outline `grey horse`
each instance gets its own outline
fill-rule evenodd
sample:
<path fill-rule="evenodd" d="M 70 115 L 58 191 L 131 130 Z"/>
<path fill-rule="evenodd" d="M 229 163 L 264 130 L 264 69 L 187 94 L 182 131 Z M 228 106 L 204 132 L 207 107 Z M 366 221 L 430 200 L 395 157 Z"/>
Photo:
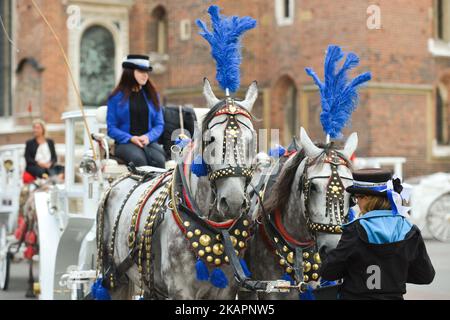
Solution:
<path fill-rule="evenodd" d="M 270 189 L 264 191 L 269 196 L 263 201 L 265 214 L 272 213 L 278 209 L 281 214 L 281 225 L 285 234 L 301 242 L 313 241 L 316 247 L 316 251 L 323 258 L 329 250 L 335 248 L 340 238 L 340 233 L 328 233 L 323 230 L 312 230 L 307 223 L 308 219 L 305 208 L 305 193 L 303 187 L 304 179 L 311 179 L 308 203 L 308 213 L 310 223 L 323 226 L 330 225 L 338 226 L 342 224 L 341 219 L 348 213 L 349 205 L 349 194 L 345 192 L 344 197 L 343 212 L 327 212 L 326 207 L 327 192 L 330 187 L 329 182 L 333 170 L 328 160 L 335 149 L 332 145 L 321 147 L 316 146 L 310 139 L 305 130 L 301 127 L 301 150 L 287 160 L 283 166 L 275 183 Z M 246 252 L 246 258 L 254 280 L 273 280 L 282 279 L 286 271 L 286 259 L 281 259 L 274 252 L 269 239 L 260 232 L 256 232 Z M 339 187 L 341 192 L 352 183 L 352 177 L 350 165 L 348 160 L 357 147 L 357 134 L 353 133 L 348 139 L 343 150 L 336 150 L 340 156 L 341 165 L 337 165 L 337 172 L 343 184 Z M 256 296 L 254 293 L 240 292 L 239 297 L 243 299 L 295 299 L 299 298 L 298 291 L 292 289 L 290 293 L 260 293 Z M 253 211 L 253 219 L 261 222 L 262 207 L 258 204 Z M 270 175 L 253 176 L 253 185 L 257 185 L 260 179 L 268 179 Z M 313 287 L 317 287 L 318 281 L 312 281 Z"/>
<path fill-rule="evenodd" d="M 151 245 L 153 250 L 151 262 L 154 293 L 150 292 L 151 298 L 162 299 L 235 299 L 238 288 L 233 279 L 233 271 L 231 265 L 223 264 L 222 270 L 230 281 L 228 288 L 216 288 L 208 282 L 197 280 L 195 267 L 197 259 L 173 215 L 170 195 L 158 200 L 164 188 L 160 188 L 151 194 L 141 209 L 142 214 L 138 224 L 137 241 L 141 238 L 150 212 L 155 203 L 160 210 L 160 222 L 154 233 Z M 106 193 L 102 201 L 103 207 L 98 218 L 101 229 L 98 234 L 100 250 L 101 264 L 105 265 L 108 258 L 112 256 L 117 267 L 130 255 L 129 238 L 132 225 L 133 214 L 139 207 L 139 203 L 155 181 L 167 174 L 163 182 L 171 183 L 173 174 L 164 172 L 155 178 L 137 185 L 137 181 L 129 177 L 121 179 Z M 243 166 L 247 163 L 252 163 L 254 157 L 255 133 L 251 119 L 240 114 L 235 115 L 235 119 L 239 124 L 239 135 L 240 147 L 226 144 L 227 114 L 216 114 L 221 105 L 227 105 L 231 98 L 219 100 L 212 91 L 209 81 L 205 78 L 203 92 L 210 110 L 203 120 L 202 130 L 194 136 L 193 144 L 194 154 L 198 154 L 204 142 L 203 138 L 207 136 L 208 145 L 203 151 L 203 157 L 212 172 L 238 165 Z M 248 208 L 249 198 L 246 192 L 246 178 L 239 176 L 232 176 L 218 179 L 213 182 L 207 177 L 198 177 L 191 172 L 190 166 L 185 166 L 185 175 L 188 187 L 200 210 L 197 214 L 202 217 L 218 223 L 224 223 L 237 218 Z M 142 285 L 141 289 L 149 293 L 148 283 L 143 284 L 138 264 L 134 263 L 126 272 L 129 285 L 116 283 L 112 295 L 112 299 L 128 299 L 136 292 L 136 288 Z M 256 81 L 250 85 L 244 101 L 233 101 L 232 103 L 250 113 L 258 95 Z M 182 150 L 182 159 L 191 156 L 191 148 L 187 147 Z M 237 148 L 241 154 L 236 161 L 234 156 Z M 147 271 L 148 264 L 140 267 Z M 114 226 L 118 228 L 113 236 Z M 110 254 L 113 246 L 113 255 Z"/>

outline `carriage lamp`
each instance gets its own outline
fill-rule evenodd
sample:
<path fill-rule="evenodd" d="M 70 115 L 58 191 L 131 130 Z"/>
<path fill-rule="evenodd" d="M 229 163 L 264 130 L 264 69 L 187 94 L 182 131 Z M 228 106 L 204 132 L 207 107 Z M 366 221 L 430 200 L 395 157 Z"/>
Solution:
<path fill-rule="evenodd" d="M 9 172 L 13 171 L 14 164 L 12 160 L 8 159 L 3 162 L 3 165 L 6 171 Z"/>
<path fill-rule="evenodd" d="M 80 164 L 79 169 L 80 173 L 85 176 L 91 177 L 97 174 L 98 170 L 97 164 L 94 160 L 91 152 L 87 152 L 84 156 Z"/>

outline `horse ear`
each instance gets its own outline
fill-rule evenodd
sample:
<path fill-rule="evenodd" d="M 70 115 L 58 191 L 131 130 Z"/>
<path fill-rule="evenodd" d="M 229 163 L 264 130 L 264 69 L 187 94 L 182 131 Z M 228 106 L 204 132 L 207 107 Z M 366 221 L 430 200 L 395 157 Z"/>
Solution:
<path fill-rule="evenodd" d="M 340 152 L 348 159 L 350 159 L 357 147 L 358 143 L 358 136 L 356 132 L 355 132 L 350 135 L 345 144 L 344 149 Z"/>
<path fill-rule="evenodd" d="M 253 81 L 251 85 L 249 87 L 247 91 L 245 99 L 241 102 L 239 104 L 243 107 L 249 112 L 251 112 L 254 104 L 256 101 L 258 97 L 258 89 L 257 82 L 255 81 Z"/>
<path fill-rule="evenodd" d="M 211 108 L 218 104 L 220 101 L 215 95 L 211 87 L 209 80 L 205 77 L 204 79 L 203 94 L 207 102 L 207 107 L 210 108 Z"/>
<path fill-rule="evenodd" d="M 301 127 L 300 134 L 300 142 L 302 147 L 305 151 L 306 156 L 310 158 L 315 158 L 321 154 L 323 150 L 316 146 L 311 140 L 303 127 Z"/>

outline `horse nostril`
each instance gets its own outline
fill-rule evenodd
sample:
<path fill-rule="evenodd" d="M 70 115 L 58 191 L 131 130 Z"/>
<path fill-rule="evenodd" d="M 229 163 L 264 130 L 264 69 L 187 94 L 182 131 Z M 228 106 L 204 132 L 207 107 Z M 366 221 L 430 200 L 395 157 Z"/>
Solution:
<path fill-rule="evenodd" d="M 328 247 L 326 246 L 322 246 L 319 250 L 319 254 L 322 259 L 326 257 L 328 253 Z"/>
<path fill-rule="evenodd" d="M 224 197 L 220 199 L 219 205 L 222 211 L 226 212 L 229 211 L 229 206 L 227 202 L 225 197 Z"/>

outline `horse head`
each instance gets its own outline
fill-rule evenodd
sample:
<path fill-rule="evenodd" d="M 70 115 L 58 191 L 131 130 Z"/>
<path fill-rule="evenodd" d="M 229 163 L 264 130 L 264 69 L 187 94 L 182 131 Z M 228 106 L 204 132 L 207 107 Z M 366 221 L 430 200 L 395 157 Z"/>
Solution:
<path fill-rule="evenodd" d="M 256 133 L 253 127 L 251 111 L 258 96 L 258 89 L 255 81 L 251 84 L 243 101 L 236 100 L 228 96 L 223 101 L 216 97 L 208 81 L 205 77 L 203 92 L 210 110 L 203 120 L 202 127 L 202 143 L 196 145 L 197 150 L 200 146 L 202 149 L 195 152 L 200 153 L 207 169 L 207 174 L 212 189 L 215 209 L 211 216 L 214 221 L 224 221 L 237 218 L 248 208 L 249 202 L 246 188 L 252 176 L 252 164 L 255 156 L 256 144 Z"/>
<path fill-rule="evenodd" d="M 327 252 L 336 247 L 342 232 L 342 224 L 346 222 L 349 210 L 349 203 L 350 195 L 345 191 L 347 187 L 351 185 L 353 180 L 352 176 L 351 165 L 349 159 L 357 148 L 358 140 L 356 133 L 351 134 L 346 142 L 343 150 L 337 150 L 332 143 L 322 146 L 315 145 L 311 140 L 304 129 L 301 127 L 301 144 L 306 156 L 299 167 L 296 173 L 299 178 L 301 191 L 302 193 L 301 198 L 303 217 L 306 222 L 307 228 L 313 238 L 315 238 L 317 247 L 321 256 L 326 256 Z"/>

